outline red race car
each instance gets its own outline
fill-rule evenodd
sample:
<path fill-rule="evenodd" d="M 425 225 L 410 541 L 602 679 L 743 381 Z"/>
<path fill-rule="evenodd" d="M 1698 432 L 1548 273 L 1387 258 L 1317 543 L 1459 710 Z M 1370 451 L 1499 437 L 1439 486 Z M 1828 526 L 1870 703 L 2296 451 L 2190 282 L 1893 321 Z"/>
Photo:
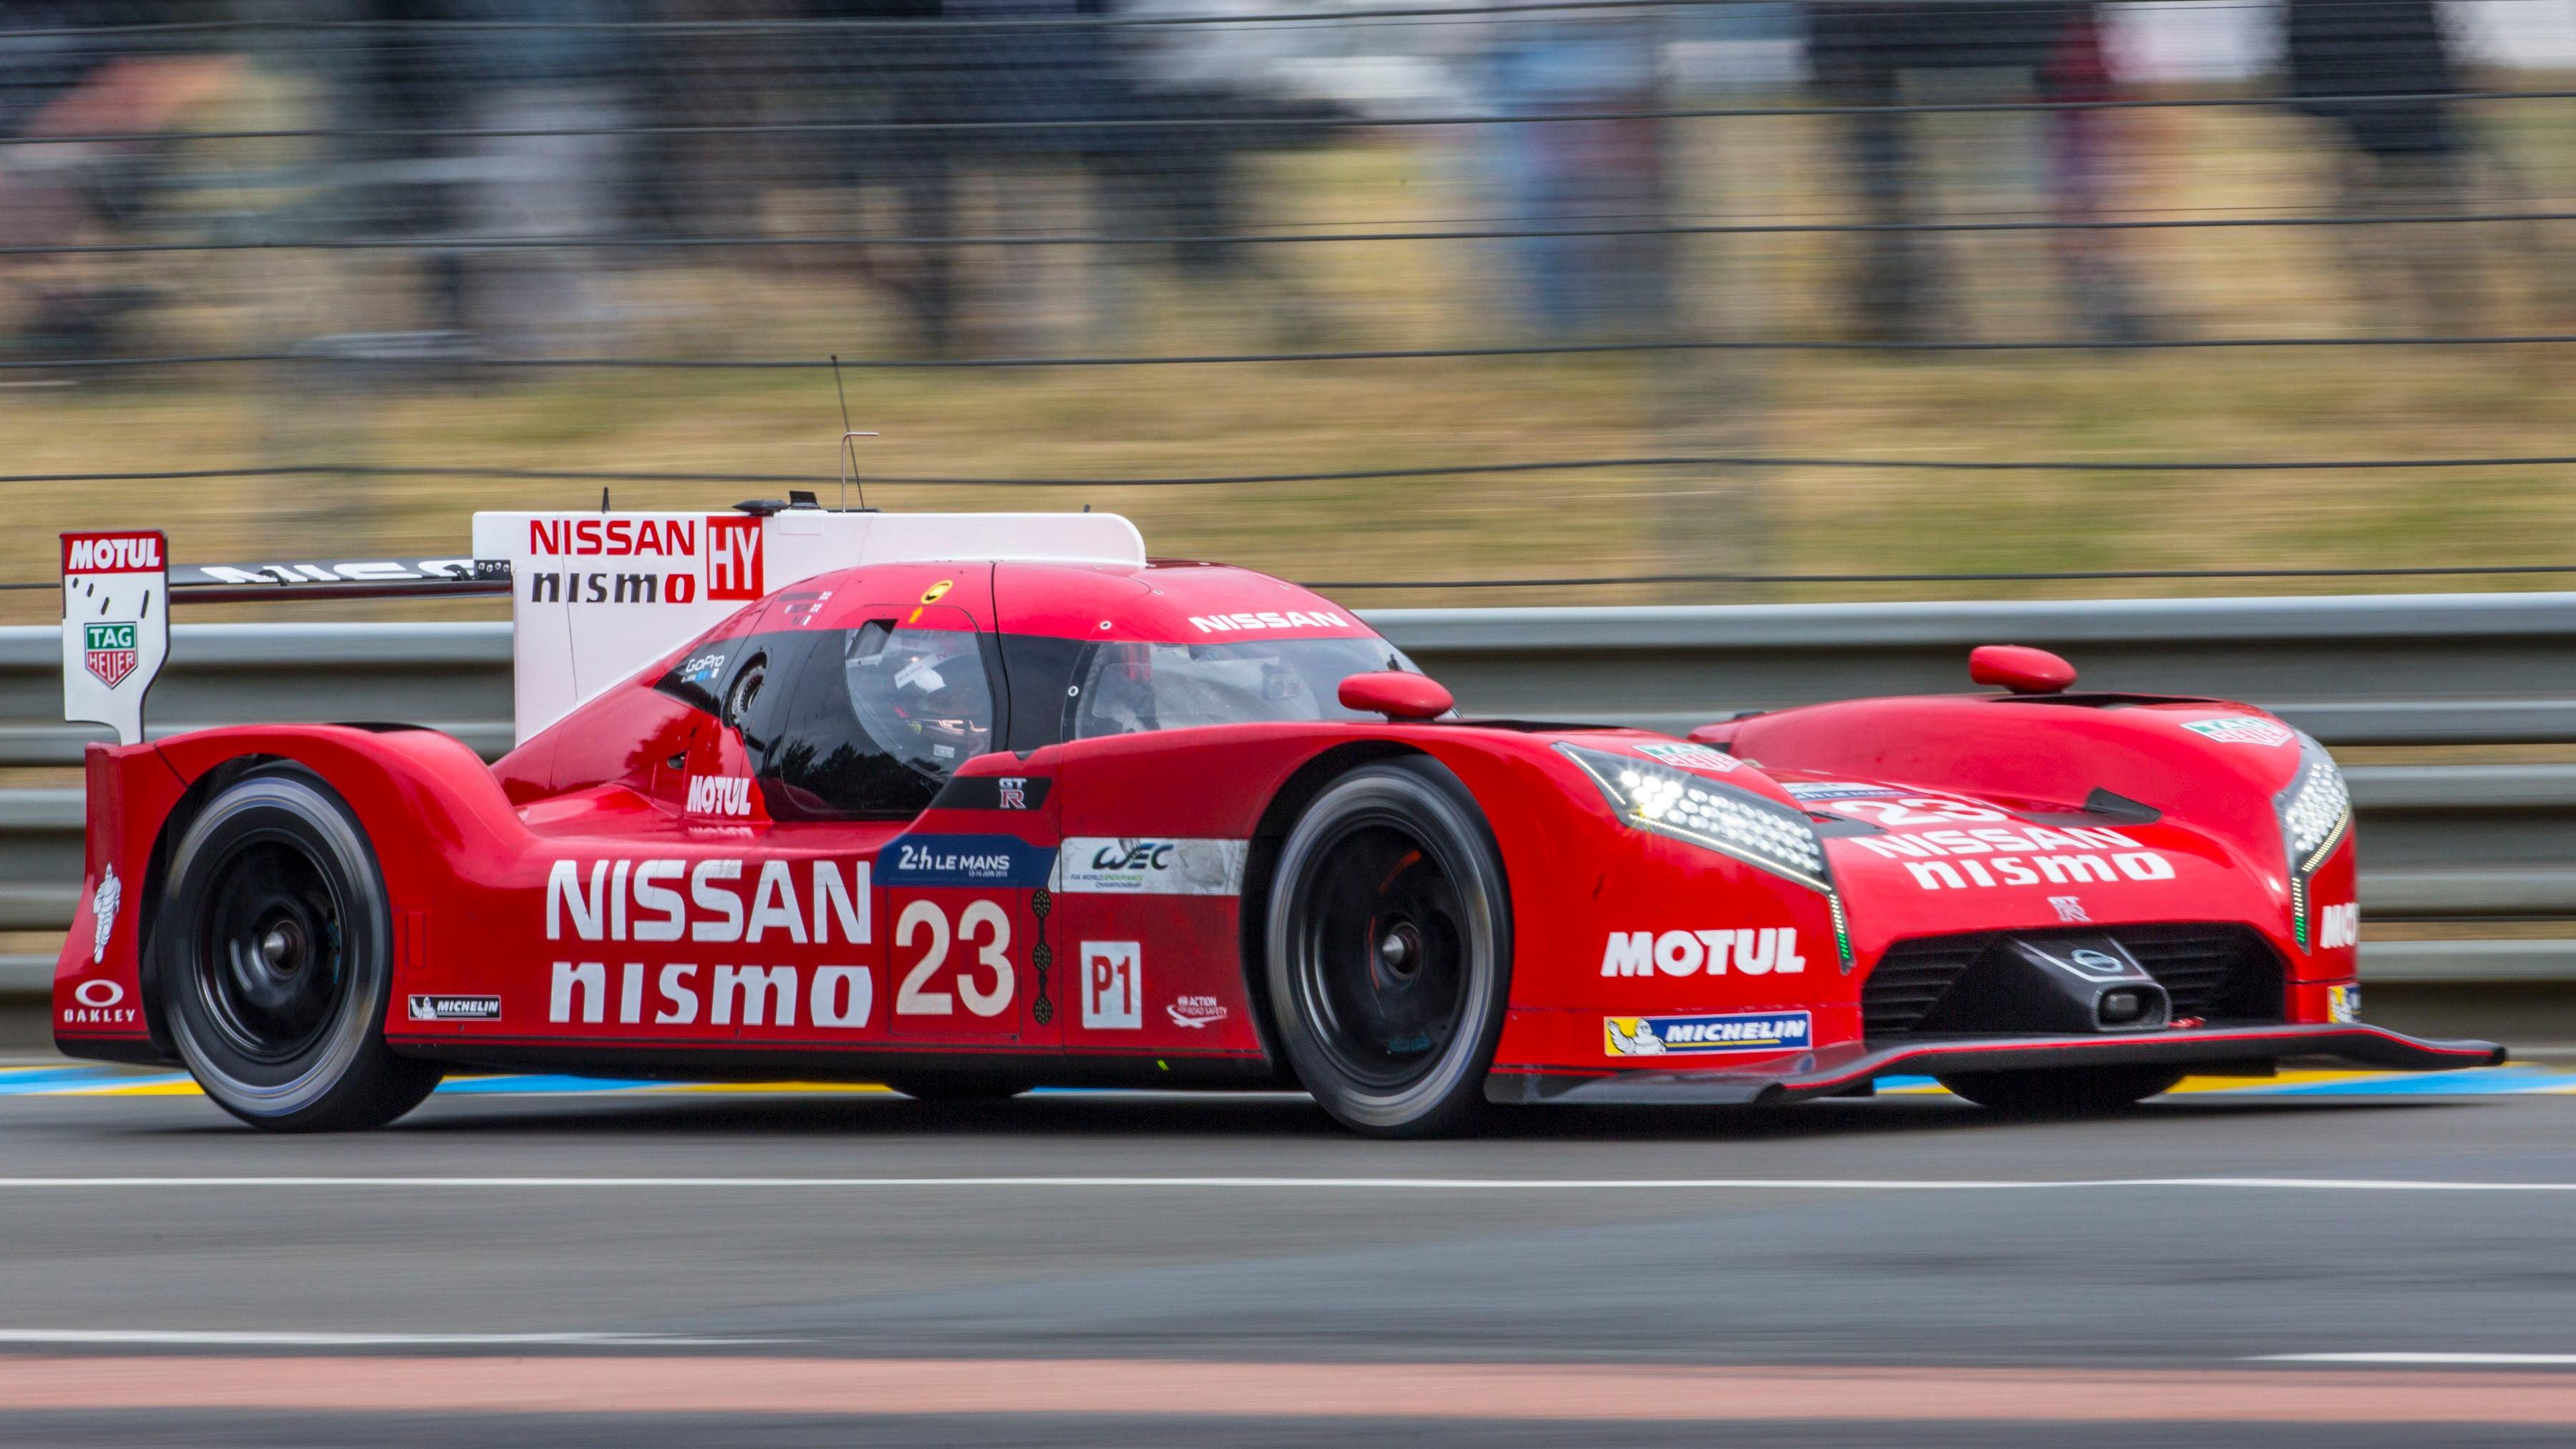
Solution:
<path fill-rule="evenodd" d="M 2358 1023 L 2352 808 L 2337 768 L 2318 744 L 2256 709 L 2215 700 L 2074 691 L 2068 666 L 2034 649 L 1978 650 L 1971 673 L 2001 692 L 1857 701 L 1744 716 L 1676 738 L 1632 729 L 1459 717 L 1448 694 L 1353 613 L 1297 586 L 1229 566 L 1148 560 L 1133 526 L 1111 515 L 912 515 L 822 510 L 803 500 L 720 513 L 479 513 L 470 558 L 169 570 L 157 533 L 65 536 L 66 715 L 115 725 L 123 743 L 89 747 L 85 899 L 54 981 L 57 1043 L 73 1056 L 184 1064 L 220 1106 L 274 1130 L 374 1127 L 404 1114 L 448 1071 L 500 1069 L 702 1078 L 798 1076 L 883 1081 L 920 1098 L 1001 1097 L 1042 1083 L 1304 1089 L 1349 1127 L 1386 1136 L 1449 1131 L 1493 1103 L 1758 1103 L 1866 1093 L 1881 1075 L 1920 1072 L 1986 1105 L 2073 1110 L 2140 1100 L 2197 1068 L 2259 1073 L 2292 1056 L 2425 1070 L 2500 1062 L 2492 1043 L 2423 1041 Z M 144 742 L 140 700 L 165 652 L 174 581 L 180 596 L 502 588 L 513 594 L 518 746 L 491 765 L 447 734 L 392 724 L 229 726 Z"/>

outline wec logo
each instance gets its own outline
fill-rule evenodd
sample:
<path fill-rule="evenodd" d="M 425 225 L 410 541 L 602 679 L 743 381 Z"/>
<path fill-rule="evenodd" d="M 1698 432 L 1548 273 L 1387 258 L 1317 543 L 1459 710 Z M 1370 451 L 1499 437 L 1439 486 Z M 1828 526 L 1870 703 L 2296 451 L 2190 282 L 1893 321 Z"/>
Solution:
<path fill-rule="evenodd" d="M 1094 854 L 1091 864 L 1094 871 L 1138 872 L 1168 870 L 1175 842 L 1133 841 L 1104 846 Z"/>

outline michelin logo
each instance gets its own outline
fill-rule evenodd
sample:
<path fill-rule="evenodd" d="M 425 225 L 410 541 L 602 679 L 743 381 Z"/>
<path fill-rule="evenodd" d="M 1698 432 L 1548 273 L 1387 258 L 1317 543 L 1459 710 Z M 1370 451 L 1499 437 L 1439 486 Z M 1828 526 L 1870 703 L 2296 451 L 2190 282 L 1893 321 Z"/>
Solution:
<path fill-rule="evenodd" d="M 1605 1017 L 1605 1053 L 1610 1056 L 1625 1057 L 1798 1050 L 1808 1047 L 1811 1041 L 1810 1013 L 1800 1011 L 1700 1016 L 1646 1017 Z"/>

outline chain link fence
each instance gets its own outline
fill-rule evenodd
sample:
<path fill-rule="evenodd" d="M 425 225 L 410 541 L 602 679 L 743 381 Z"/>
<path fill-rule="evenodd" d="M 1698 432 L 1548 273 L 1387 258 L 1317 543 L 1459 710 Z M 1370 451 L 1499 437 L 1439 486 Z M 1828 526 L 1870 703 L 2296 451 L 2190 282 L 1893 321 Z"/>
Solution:
<path fill-rule="evenodd" d="M 786 462 L 828 478 L 834 357 L 894 476 L 1090 480 L 1122 507 L 1121 479 L 1282 475 L 1249 504 L 1144 504 L 1184 544 L 1324 577 L 1655 576 L 1634 597 L 1802 567 L 2168 567 L 2277 561 L 2417 565 L 2443 505 L 2506 503 L 2456 537 L 2466 563 L 2548 515 L 2532 484 L 2495 481 L 2565 454 L 2563 377 L 2576 349 L 2576 15 L 2558 0 L 1572 0 L 1416 5 L 1300 0 L 22 0 L 0 14 L 0 428 L 27 516 L 118 505 L 248 545 L 283 523 L 422 537 L 470 500 L 582 485 L 457 475 L 406 492 L 389 473 L 625 466 L 647 491 Z M 2247 512 L 2226 553 L 2224 476 L 2276 463 L 2331 473 L 2272 511 L 2349 498 L 2359 533 Z M 2021 489 L 1957 478 L 1963 463 L 2065 476 Z M 2210 482 L 2122 482 L 2138 459 Z M 1377 520 L 1380 541 L 1334 541 L 1331 518 Z M 267 475 L 175 489 L 189 468 Z"/>

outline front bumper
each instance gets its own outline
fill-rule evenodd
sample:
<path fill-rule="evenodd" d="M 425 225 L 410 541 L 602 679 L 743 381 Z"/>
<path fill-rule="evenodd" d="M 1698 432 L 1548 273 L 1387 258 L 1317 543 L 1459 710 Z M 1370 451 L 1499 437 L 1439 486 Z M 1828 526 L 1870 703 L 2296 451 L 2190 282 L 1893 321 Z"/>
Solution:
<path fill-rule="evenodd" d="M 2118 1036 L 1912 1036 L 1890 1044 L 1846 1043 L 1752 1070 L 1625 1071 L 1600 1075 L 1492 1074 L 1484 1095 L 1498 1103 L 1774 1104 L 1849 1093 L 1883 1076 L 2099 1066 L 2164 1065 L 2182 1067 L 2275 1062 L 2285 1058 L 2329 1058 L 2381 1070 L 2430 1071 L 2502 1064 L 2507 1050 L 2492 1042 L 2426 1040 L 2371 1026 L 2318 1024 L 2218 1028 Z"/>

